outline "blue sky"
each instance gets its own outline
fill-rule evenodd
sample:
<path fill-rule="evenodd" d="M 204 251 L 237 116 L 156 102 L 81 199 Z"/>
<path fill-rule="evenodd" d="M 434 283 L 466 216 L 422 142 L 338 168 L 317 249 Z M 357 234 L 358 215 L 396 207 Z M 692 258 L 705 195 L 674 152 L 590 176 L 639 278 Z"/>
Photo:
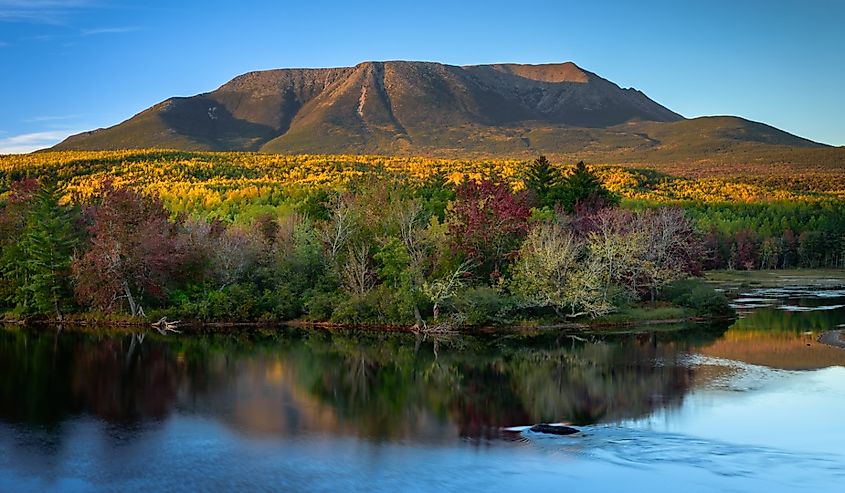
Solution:
<path fill-rule="evenodd" d="M 728 113 L 767 123 L 801 136 L 834 145 L 845 145 L 845 2 L 836 0 L 771 1 L 507 1 L 390 2 L 296 1 L 260 1 L 0 0 L 0 152 L 22 152 L 50 145 L 74 132 L 116 124 L 147 107 L 173 95 L 189 95 L 212 90 L 240 73 L 266 68 L 346 66 L 367 60 L 425 60 L 456 64 L 504 62 L 539 63 L 571 61 L 624 87 L 636 87 L 660 103 L 688 117 Z"/>

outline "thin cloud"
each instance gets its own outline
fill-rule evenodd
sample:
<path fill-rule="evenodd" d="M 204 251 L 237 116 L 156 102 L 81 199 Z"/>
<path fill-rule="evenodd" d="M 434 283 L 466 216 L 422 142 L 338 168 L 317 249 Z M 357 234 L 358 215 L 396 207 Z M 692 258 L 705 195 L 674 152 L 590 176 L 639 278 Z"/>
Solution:
<path fill-rule="evenodd" d="M 63 22 L 67 16 L 82 9 L 94 7 L 98 4 L 97 0 L 0 0 L 0 21 L 11 22 L 25 22 L 49 24 L 58 24 Z"/>
<path fill-rule="evenodd" d="M 25 123 L 40 123 L 61 121 L 77 119 L 85 115 L 77 114 L 73 114 L 71 115 L 52 115 L 36 116 L 28 118 L 22 121 Z"/>
<path fill-rule="evenodd" d="M 50 42 L 60 38 L 60 36 L 49 34 L 43 34 L 41 35 L 37 35 L 26 37 L 21 40 L 25 41 Z"/>
<path fill-rule="evenodd" d="M 109 27 L 89 29 L 84 29 L 80 32 L 83 36 L 87 36 L 105 34 L 112 34 L 129 33 L 139 31 L 141 27 L 133 26 L 125 26 L 123 27 Z"/>
<path fill-rule="evenodd" d="M 0 138 L 0 154 L 17 154 L 26 153 L 52 146 L 69 136 L 77 132 L 65 130 L 59 130 L 55 131 L 45 131 L 16 135 L 4 138 Z"/>

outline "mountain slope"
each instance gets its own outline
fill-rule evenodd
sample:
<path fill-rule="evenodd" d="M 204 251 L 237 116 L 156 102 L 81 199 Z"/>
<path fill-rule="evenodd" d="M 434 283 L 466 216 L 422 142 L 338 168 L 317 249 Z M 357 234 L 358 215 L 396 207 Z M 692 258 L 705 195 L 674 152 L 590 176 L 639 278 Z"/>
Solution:
<path fill-rule="evenodd" d="M 53 148 L 57 150 L 72 149 L 88 150 L 153 147 L 192 150 L 220 150 L 295 153 L 350 153 L 518 156 L 539 153 L 562 154 L 579 153 L 604 160 L 703 159 L 715 152 L 733 152 L 822 146 L 765 125 L 733 117 L 685 119 L 634 89 L 624 89 L 572 63 L 533 65 L 508 64 L 457 66 L 428 62 L 393 61 L 389 62 L 365 62 L 353 67 L 321 69 L 280 69 L 243 74 L 211 92 L 191 97 L 168 99 L 115 126 L 75 135 Z"/>
<path fill-rule="evenodd" d="M 429 62 L 366 62 L 350 68 L 322 69 L 283 69 L 248 73 L 236 78 L 212 92 L 188 98 L 171 98 L 116 126 L 73 136 L 56 149 L 88 149 L 163 146 L 191 149 L 234 150 L 308 151 L 321 150 L 344 150 L 373 151 L 385 148 L 439 147 L 455 144 L 444 129 L 497 127 L 526 122 L 591 127 L 604 127 L 631 120 L 674 121 L 683 118 L 632 89 L 623 89 L 571 63 L 540 65 L 484 65 L 460 67 Z"/>

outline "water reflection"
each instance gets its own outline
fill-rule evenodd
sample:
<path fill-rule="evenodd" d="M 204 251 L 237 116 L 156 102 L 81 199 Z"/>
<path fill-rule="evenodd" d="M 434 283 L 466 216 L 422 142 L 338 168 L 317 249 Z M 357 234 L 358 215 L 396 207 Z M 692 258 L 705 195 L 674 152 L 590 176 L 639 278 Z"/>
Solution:
<path fill-rule="evenodd" d="M 436 357 L 430 342 L 408 334 L 309 331 L 288 328 L 240 335 L 166 337 L 115 332 L 69 332 L 8 328 L 0 334 L 0 420 L 54 427 L 72 415 L 89 414 L 110 423 L 125 425 L 145 420 L 162 420 L 175 413 L 208 416 L 246 435 L 285 437 L 311 433 L 365 437 L 376 440 L 408 439 L 435 441 L 498 435 L 500 427 L 544 421 L 563 421 L 586 424 L 644 416 L 659 408 L 679 405 L 698 377 L 695 368 L 680 361 L 685 353 L 714 342 L 726 327 L 694 326 L 686 330 L 585 338 L 557 334 L 464 336 L 459 345 L 441 346 Z"/>
<path fill-rule="evenodd" d="M 0 334 L 0 491 L 47 491 L 270 490 L 419 491 L 442 490 L 549 490 L 564 484 L 592 484 L 598 490 L 618 491 L 633 485 L 651 491 L 669 491 L 679 484 L 701 485 L 701 490 L 839 491 L 843 480 L 842 429 L 830 420 L 830 410 L 845 406 L 845 351 L 815 343 L 819 332 L 845 323 L 845 309 L 811 310 L 845 303 L 836 293 L 790 292 L 778 299 L 775 291 L 748 295 L 769 304 L 746 311 L 730 328 L 696 325 L 673 331 L 650 327 L 636 335 L 485 334 L 441 341 L 436 356 L 431 342 L 408 334 L 308 331 L 292 329 L 184 337 L 109 331 L 63 332 L 7 327 Z M 530 424 L 542 421 L 567 421 L 582 425 L 582 433 L 567 438 L 528 432 L 497 441 L 499 427 Z M 783 310 L 783 306 L 806 307 L 798 311 Z"/>
<path fill-rule="evenodd" d="M 763 289 L 750 292 L 751 296 L 768 296 L 766 304 L 744 313 L 722 337 L 699 351 L 706 356 L 722 358 L 773 368 L 793 370 L 806 370 L 824 368 L 831 366 L 845 366 L 845 351 L 819 343 L 818 339 L 822 332 L 838 328 L 845 320 L 843 290 L 812 290 L 805 288 L 782 289 Z M 765 298 L 750 298 L 756 303 Z M 801 310 L 793 309 L 800 306 Z"/>

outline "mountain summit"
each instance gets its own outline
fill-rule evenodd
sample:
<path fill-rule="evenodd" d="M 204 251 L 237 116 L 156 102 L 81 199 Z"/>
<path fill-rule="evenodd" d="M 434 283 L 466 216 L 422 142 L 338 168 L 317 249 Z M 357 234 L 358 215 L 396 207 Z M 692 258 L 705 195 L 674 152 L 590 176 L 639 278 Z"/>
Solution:
<path fill-rule="evenodd" d="M 151 147 L 191 150 L 256 151 L 294 153 L 365 153 L 453 155 L 516 155 L 540 152 L 561 153 L 641 153 L 691 144 L 676 139 L 700 134 L 711 142 L 723 140 L 803 147 L 819 145 L 767 126 L 732 117 L 687 120 L 633 88 L 625 89 L 570 62 L 538 65 L 506 64 L 455 66 L 429 62 L 391 61 L 361 63 L 353 67 L 318 69 L 282 69 L 252 72 L 237 77 L 214 91 L 190 97 L 172 97 L 115 126 L 72 136 L 53 148 L 86 150 Z"/>

